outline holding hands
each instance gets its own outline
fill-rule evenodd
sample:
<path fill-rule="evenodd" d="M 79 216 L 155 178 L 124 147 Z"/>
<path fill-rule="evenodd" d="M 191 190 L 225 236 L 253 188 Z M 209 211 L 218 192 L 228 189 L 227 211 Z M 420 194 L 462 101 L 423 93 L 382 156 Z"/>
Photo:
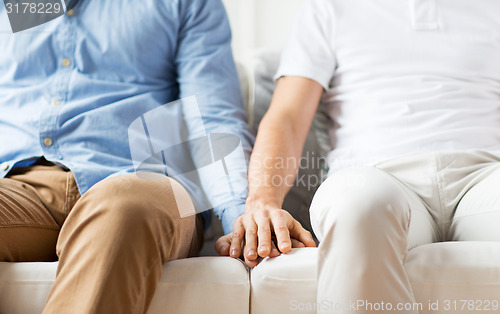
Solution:
<path fill-rule="evenodd" d="M 307 78 L 290 76 L 279 78 L 270 107 L 261 122 L 249 166 L 249 190 L 246 206 L 245 214 L 236 219 L 233 225 L 233 232 L 218 239 L 215 246 L 219 255 L 228 256 L 235 258 L 242 256 L 249 267 L 255 267 L 263 257 L 275 257 L 291 251 L 294 247 L 312 247 L 316 245 L 310 233 L 285 210 L 281 206 L 286 195 L 293 184 L 299 168 L 302 150 L 323 92 L 323 87 L 315 81 Z M 286 167 L 276 165 L 286 164 Z"/>
<path fill-rule="evenodd" d="M 220 256 L 230 256 L 237 259 L 242 256 L 249 267 L 255 267 L 265 257 L 274 257 L 278 256 L 282 253 L 289 253 L 293 248 L 306 247 L 315 247 L 316 245 L 310 232 L 304 229 L 299 222 L 292 217 L 287 211 L 277 207 L 265 205 L 254 205 L 247 203 L 247 208 L 246 213 L 238 218 L 233 225 L 233 233 L 228 234 L 219 238 L 215 245 L 216 250 Z"/>

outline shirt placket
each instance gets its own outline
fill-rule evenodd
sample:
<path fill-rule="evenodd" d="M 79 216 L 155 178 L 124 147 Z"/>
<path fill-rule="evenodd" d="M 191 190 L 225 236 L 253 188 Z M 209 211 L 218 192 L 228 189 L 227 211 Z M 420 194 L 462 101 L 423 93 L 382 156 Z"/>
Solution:
<path fill-rule="evenodd" d="M 45 156 L 50 159 L 62 159 L 62 155 L 59 149 L 60 147 L 57 136 L 58 132 L 58 120 L 61 112 L 69 100 L 69 85 L 75 62 L 76 28 L 74 24 L 72 14 L 63 17 L 60 27 L 58 27 L 54 36 L 57 61 L 57 71 L 53 78 L 53 83 L 51 84 L 50 95 L 40 117 L 39 130 L 39 140 Z"/>

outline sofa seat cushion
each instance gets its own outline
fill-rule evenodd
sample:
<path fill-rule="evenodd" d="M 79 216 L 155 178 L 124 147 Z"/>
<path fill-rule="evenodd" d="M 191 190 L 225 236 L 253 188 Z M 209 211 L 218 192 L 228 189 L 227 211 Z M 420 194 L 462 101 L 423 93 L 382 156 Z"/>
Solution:
<path fill-rule="evenodd" d="M 184 314 L 200 313 L 215 314 L 226 313 L 245 314 L 249 313 L 249 298 L 250 290 L 249 275 L 246 267 L 242 262 L 230 258 L 216 257 L 199 257 L 168 262 L 164 267 L 164 271 L 148 313 L 152 314 L 169 313 Z M 57 263 L 0 263 L 0 313 L 7 314 L 32 314 L 41 313 L 56 276 Z"/>
<path fill-rule="evenodd" d="M 299 249 L 294 249 L 289 253 L 281 255 L 275 258 L 266 258 L 259 265 L 252 269 L 251 274 L 251 313 L 256 314 L 260 314 L 264 313 L 269 314 L 298 313 L 317 313 L 313 308 L 316 301 L 316 277 L 318 248 L 301 248 Z"/>
<path fill-rule="evenodd" d="M 421 314 L 442 312 L 457 313 L 470 313 L 475 312 L 500 313 L 500 242 L 441 242 L 443 243 L 428 244 L 411 249 L 405 265 L 417 301 L 423 304 Z M 491 302 L 497 303 L 495 311 Z M 435 310 L 437 304 L 439 311 Z M 444 308 L 448 304 L 448 309 Z M 472 311 L 468 309 L 470 305 Z"/>
<path fill-rule="evenodd" d="M 421 314 L 429 313 L 500 313 L 500 242 L 445 242 L 425 245 L 410 250 L 405 266 L 415 295 L 417 305 L 422 307 Z M 318 248 L 301 248 L 294 250 L 290 253 L 271 259 L 265 259 L 251 271 L 251 314 L 258 314 L 264 313 L 269 314 L 298 313 L 316 313 L 316 309 L 321 305 L 316 304 L 316 280 Z M 462 312 L 463 300 L 475 300 L 472 312 L 467 308 Z M 439 310 L 433 309 L 438 301 Z M 451 308 L 447 311 L 445 307 L 447 303 Z"/>

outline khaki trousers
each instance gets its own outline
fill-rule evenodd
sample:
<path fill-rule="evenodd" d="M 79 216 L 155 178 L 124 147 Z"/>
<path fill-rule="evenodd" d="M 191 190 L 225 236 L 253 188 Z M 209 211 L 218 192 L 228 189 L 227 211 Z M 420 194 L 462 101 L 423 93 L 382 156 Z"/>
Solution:
<path fill-rule="evenodd" d="M 417 155 L 399 158 L 381 163 L 373 167 L 346 169 L 335 173 L 320 186 L 311 204 L 311 218 L 314 231 L 320 240 L 318 272 L 318 295 L 319 313 L 369 313 L 366 307 L 351 307 L 352 302 L 363 304 L 391 304 L 392 309 L 398 309 L 398 304 L 407 305 L 415 302 L 409 280 L 405 272 L 404 263 L 409 249 L 420 245 L 442 241 L 500 241 L 500 159 L 484 152 L 443 153 Z M 394 313 L 418 313 L 414 311 L 398 310 Z"/>
<path fill-rule="evenodd" d="M 199 216 L 181 218 L 172 191 L 182 189 L 178 183 L 164 176 L 152 175 L 146 178 L 133 174 L 106 179 L 96 184 L 81 197 L 79 193 L 72 173 L 45 161 L 31 167 L 14 169 L 7 178 L 0 179 L 0 262 L 26 262 L 59 261 L 56 282 L 50 293 L 44 313 L 146 313 L 162 272 L 162 265 L 167 261 L 196 255 L 202 243 L 202 222 Z M 180 203 L 193 205 L 186 191 L 184 198 Z"/>

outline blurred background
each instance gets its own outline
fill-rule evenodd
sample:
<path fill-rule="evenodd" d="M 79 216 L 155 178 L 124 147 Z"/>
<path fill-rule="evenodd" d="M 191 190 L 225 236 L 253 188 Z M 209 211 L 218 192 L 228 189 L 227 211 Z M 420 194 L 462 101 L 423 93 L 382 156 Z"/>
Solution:
<path fill-rule="evenodd" d="M 286 41 L 290 28 L 299 9 L 304 0 L 223 0 L 230 19 L 233 35 L 233 50 L 236 60 L 244 59 L 260 48 L 281 49 Z"/>

